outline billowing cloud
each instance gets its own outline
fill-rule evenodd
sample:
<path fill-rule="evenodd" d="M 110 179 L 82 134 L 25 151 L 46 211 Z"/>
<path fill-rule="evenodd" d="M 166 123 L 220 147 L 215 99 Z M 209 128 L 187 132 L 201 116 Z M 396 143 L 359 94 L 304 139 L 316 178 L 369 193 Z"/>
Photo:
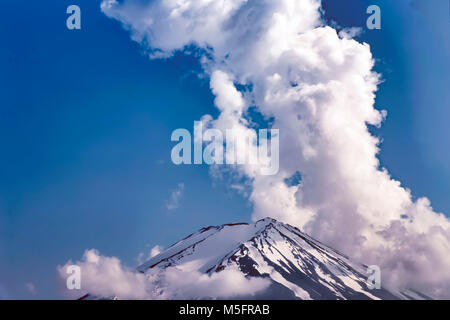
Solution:
<path fill-rule="evenodd" d="M 391 177 L 386 169 L 381 167 L 377 157 L 381 141 L 370 133 L 368 126 L 381 126 L 387 112 L 378 110 L 373 106 L 380 76 L 372 70 L 374 62 L 369 45 L 352 39 L 357 30 L 349 29 L 340 32 L 324 24 L 321 18 L 320 0 L 157 0 L 153 1 L 131 0 L 122 1 L 104 0 L 100 6 L 106 15 L 120 21 L 131 33 L 132 39 L 141 43 L 149 52 L 150 58 L 169 57 L 176 51 L 194 45 L 204 50 L 200 58 L 206 74 L 210 75 L 212 92 L 216 95 L 215 103 L 221 114 L 209 125 L 243 132 L 249 127 L 248 108 L 253 104 L 267 118 L 273 119 L 273 127 L 280 129 L 280 166 L 278 174 L 271 176 L 261 176 L 253 167 L 243 166 L 238 169 L 252 181 L 251 200 L 254 206 L 253 219 L 269 216 L 298 226 L 308 233 L 363 262 L 381 266 L 383 285 L 415 288 L 437 297 L 450 297 L 450 222 L 444 215 L 434 212 L 427 198 L 412 199 L 410 191 Z M 300 183 L 287 185 L 285 180 L 298 172 L 302 175 Z M 250 88 L 244 94 L 238 90 L 237 84 Z"/>
<path fill-rule="evenodd" d="M 80 267 L 81 274 L 81 291 L 75 290 L 65 290 L 64 293 L 70 297 L 79 297 L 86 293 L 99 297 L 125 299 L 181 299 L 204 298 L 224 298 L 242 295 L 251 295 L 268 287 L 271 282 L 262 278 L 247 278 L 239 271 L 235 269 L 227 269 L 211 275 L 200 272 L 194 268 L 182 267 L 170 267 L 164 270 L 156 269 L 150 269 L 144 274 L 123 266 L 119 258 L 103 256 L 95 249 L 85 251 L 83 258 L 75 263 L 69 261 L 66 265 L 57 267 L 60 277 L 64 282 L 67 277 L 67 267 L 74 264 Z"/>
<path fill-rule="evenodd" d="M 187 299 L 208 297 L 221 298 L 238 297 L 242 295 L 252 295 L 267 288 L 270 284 L 270 281 L 264 278 L 246 278 L 242 272 L 236 268 L 229 267 L 220 272 L 216 272 L 210 275 L 196 271 L 191 271 L 181 270 L 177 268 L 172 268 L 166 271 L 162 276 L 163 281 L 168 284 L 169 295 L 166 292 L 165 298 Z"/>
<path fill-rule="evenodd" d="M 101 256 L 98 251 L 94 250 L 86 250 L 81 261 L 73 263 L 70 260 L 66 265 L 57 267 L 61 279 L 65 282 L 68 276 L 67 271 L 68 266 L 75 265 L 80 266 L 80 271 L 81 287 L 82 293 L 78 290 L 65 290 L 64 293 L 71 297 L 80 297 L 86 293 L 105 298 L 116 297 L 124 299 L 144 299 L 151 296 L 152 292 L 147 284 L 148 280 L 144 275 L 133 270 L 122 266 L 121 262 L 118 258 Z"/>

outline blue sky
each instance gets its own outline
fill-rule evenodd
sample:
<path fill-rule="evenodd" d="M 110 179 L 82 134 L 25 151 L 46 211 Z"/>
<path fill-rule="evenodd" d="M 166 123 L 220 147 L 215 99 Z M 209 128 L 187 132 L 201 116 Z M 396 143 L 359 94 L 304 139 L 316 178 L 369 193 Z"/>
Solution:
<path fill-rule="evenodd" d="M 166 246 L 204 225 L 250 220 L 251 206 L 243 196 L 229 187 L 229 181 L 212 180 L 206 166 L 174 166 L 170 160 L 170 133 L 177 128 L 192 128 L 193 122 L 205 114 L 216 114 L 208 81 L 196 75 L 200 68 L 195 58 L 179 54 L 168 60 L 149 60 L 121 26 L 101 13 L 98 1 L 79 0 L 75 1 L 53 1 L 26 3 L 10 2 L 3 5 L 0 27 L 2 34 L 0 57 L 0 147 L 0 297 L 23 298 L 58 298 L 56 266 L 80 257 L 85 249 L 96 248 L 105 255 L 116 255 L 128 266 L 136 266 L 138 254 L 157 244 Z M 436 211 L 450 213 L 450 130 L 448 125 L 450 100 L 450 34 L 448 0 L 426 1 L 329 1 L 325 2 L 326 17 L 342 26 L 363 27 L 363 33 L 358 39 L 369 43 L 377 61 L 376 70 L 383 75 L 376 102 L 377 108 L 388 110 L 388 118 L 380 129 L 372 129 L 373 133 L 384 138 L 380 155 L 381 163 L 416 196 L 428 196 Z M 69 4 L 79 4 L 82 12 L 82 30 L 70 31 L 65 27 L 66 9 Z M 371 31 L 364 29 L 368 4 L 378 4 L 382 11 L 382 30 Z M 165 204 L 180 183 L 185 185 L 178 209 L 168 210 Z M 33 283 L 36 289 L 35 296 L 27 288 L 26 283 Z"/>

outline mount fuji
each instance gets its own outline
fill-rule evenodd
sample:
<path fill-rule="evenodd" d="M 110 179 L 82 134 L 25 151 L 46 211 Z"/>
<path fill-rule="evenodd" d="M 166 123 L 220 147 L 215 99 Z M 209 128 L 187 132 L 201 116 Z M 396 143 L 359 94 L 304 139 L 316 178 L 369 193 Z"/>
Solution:
<path fill-rule="evenodd" d="M 293 226 L 279 222 L 271 218 L 266 218 L 251 224 L 239 223 L 205 227 L 179 241 L 138 267 L 136 272 L 144 274 L 151 273 L 162 273 L 172 268 L 187 269 L 209 276 L 229 270 L 237 270 L 248 279 L 264 279 L 268 284 L 265 289 L 254 293 L 230 297 L 238 299 L 300 299 L 304 300 L 343 299 L 431 299 L 421 293 L 411 290 L 388 290 L 387 288 L 371 289 L 367 273 L 368 266 L 353 261 L 346 256 L 312 238 Z M 191 299 L 206 299 L 212 297 L 204 296 L 190 296 Z M 94 299 L 99 298 L 88 294 L 80 299 Z"/>

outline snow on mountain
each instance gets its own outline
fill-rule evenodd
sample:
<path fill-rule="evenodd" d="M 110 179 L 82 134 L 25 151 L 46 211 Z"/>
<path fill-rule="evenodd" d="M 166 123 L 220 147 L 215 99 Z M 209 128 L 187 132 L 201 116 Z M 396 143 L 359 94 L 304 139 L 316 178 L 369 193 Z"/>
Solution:
<path fill-rule="evenodd" d="M 369 290 L 368 283 L 367 266 L 353 262 L 349 258 L 303 233 L 298 229 L 270 218 L 265 218 L 252 224 L 240 223 L 205 227 L 177 242 L 164 251 L 157 255 L 138 267 L 139 272 L 145 273 L 152 269 L 164 269 L 171 267 L 194 270 L 211 275 L 229 268 L 236 268 L 248 277 L 262 277 L 270 280 L 271 284 L 269 288 L 264 291 L 253 296 L 244 296 L 239 298 L 268 299 L 424 299 L 429 298 L 414 291 L 389 291 L 383 288 Z"/>
<path fill-rule="evenodd" d="M 429 299 L 429 297 L 411 290 L 389 290 L 385 288 L 369 289 L 367 266 L 353 261 L 344 255 L 312 238 L 293 226 L 279 222 L 269 217 L 251 224 L 239 223 L 205 227 L 179 241 L 138 267 L 136 274 L 150 280 L 151 299 L 184 299 L 221 298 L 252 299 L 406 299 Z M 88 294 L 80 299 L 98 299 L 99 297 Z M 167 278 L 171 279 L 171 286 L 167 286 Z"/>

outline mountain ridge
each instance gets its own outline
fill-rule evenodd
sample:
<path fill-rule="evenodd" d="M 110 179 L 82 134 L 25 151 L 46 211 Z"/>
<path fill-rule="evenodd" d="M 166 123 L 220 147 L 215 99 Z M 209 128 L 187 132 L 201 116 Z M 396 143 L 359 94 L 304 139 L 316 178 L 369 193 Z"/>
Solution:
<path fill-rule="evenodd" d="M 252 223 L 233 223 L 204 227 L 173 244 L 138 267 L 136 271 L 144 274 L 157 271 L 162 273 L 172 268 L 197 272 L 211 276 L 227 270 L 237 270 L 249 279 L 263 278 L 271 284 L 264 291 L 234 297 L 240 299 L 390 299 L 428 299 L 428 297 L 412 290 L 388 290 L 382 286 L 378 289 L 370 289 L 366 265 L 352 261 L 349 257 L 311 237 L 296 227 L 268 217 Z M 194 298 L 212 298 L 210 297 L 190 297 Z"/>

